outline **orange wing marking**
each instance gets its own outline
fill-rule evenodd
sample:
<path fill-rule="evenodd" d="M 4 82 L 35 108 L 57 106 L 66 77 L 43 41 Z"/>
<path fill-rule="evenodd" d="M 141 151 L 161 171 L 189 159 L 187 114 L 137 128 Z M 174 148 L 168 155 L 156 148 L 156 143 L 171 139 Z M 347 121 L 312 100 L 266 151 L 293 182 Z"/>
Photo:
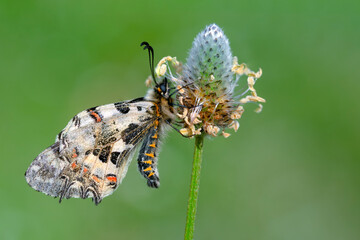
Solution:
<path fill-rule="evenodd" d="M 92 176 L 93 180 L 99 183 L 100 181 L 100 179 L 98 177 L 94 176 Z"/>
<path fill-rule="evenodd" d="M 107 179 L 111 182 L 116 182 L 117 180 L 118 179 L 114 176 L 108 176 Z"/>
<path fill-rule="evenodd" d="M 77 165 L 74 161 L 71 165 L 71 168 L 74 169 L 78 166 Z"/>
<path fill-rule="evenodd" d="M 100 122 L 101 121 L 101 117 L 95 112 L 91 110 L 90 111 L 90 115 L 92 115 L 96 120 L 96 122 Z"/>
<path fill-rule="evenodd" d="M 78 156 L 76 152 L 76 149 L 74 147 L 73 151 L 72 158 L 76 158 Z"/>

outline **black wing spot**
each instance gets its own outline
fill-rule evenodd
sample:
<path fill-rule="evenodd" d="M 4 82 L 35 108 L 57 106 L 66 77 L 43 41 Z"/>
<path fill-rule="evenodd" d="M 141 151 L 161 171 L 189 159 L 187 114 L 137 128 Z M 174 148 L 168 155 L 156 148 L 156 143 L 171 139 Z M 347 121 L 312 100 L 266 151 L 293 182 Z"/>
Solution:
<path fill-rule="evenodd" d="M 93 152 L 94 157 L 95 156 L 99 155 L 100 149 L 94 149 Z"/>
<path fill-rule="evenodd" d="M 115 165 L 116 165 L 118 158 L 120 154 L 120 152 L 112 152 L 111 155 L 111 162 Z"/>
<path fill-rule="evenodd" d="M 73 117 L 72 121 L 73 121 L 75 126 L 78 127 L 80 126 L 80 121 L 81 121 L 79 117 L 77 115 Z"/>
<path fill-rule="evenodd" d="M 115 103 L 114 105 L 117 110 L 123 114 L 127 114 L 130 110 L 130 107 L 129 109 L 128 104 L 121 102 L 119 103 Z"/>
<path fill-rule="evenodd" d="M 106 163 L 108 160 L 108 155 L 109 157 L 111 147 L 110 146 L 106 146 L 108 147 L 103 148 L 99 156 L 99 160 L 103 162 L 104 163 Z"/>

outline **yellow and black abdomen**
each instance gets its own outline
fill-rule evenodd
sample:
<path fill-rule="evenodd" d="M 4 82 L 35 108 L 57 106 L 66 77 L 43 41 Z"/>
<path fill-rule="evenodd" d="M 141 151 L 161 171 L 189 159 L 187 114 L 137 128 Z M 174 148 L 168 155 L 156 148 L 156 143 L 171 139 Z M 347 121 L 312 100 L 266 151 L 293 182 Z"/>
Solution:
<path fill-rule="evenodd" d="M 157 188 L 160 186 L 158 170 L 157 169 L 157 154 L 159 150 L 159 134 L 160 130 L 158 125 L 156 125 L 150 129 L 145 138 L 139 152 L 138 161 L 138 167 L 140 172 L 147 180 L 147 185 L 153 188 Z"/>

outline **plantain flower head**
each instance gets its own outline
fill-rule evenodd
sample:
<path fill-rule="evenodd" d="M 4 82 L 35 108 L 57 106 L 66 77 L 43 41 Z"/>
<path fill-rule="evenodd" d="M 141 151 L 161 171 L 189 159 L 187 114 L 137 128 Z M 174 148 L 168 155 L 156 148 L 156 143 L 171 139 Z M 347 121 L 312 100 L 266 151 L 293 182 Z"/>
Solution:
<path fill-rule="evenodd" d="M 228 39 L 220 27 L 215 24 L 211 24 L 196 36 L 193 42 L 185 65 L 184 66 L 174 58 L 168 56 L 162 59 L 157 66 L 155 71 L 158 76 L 164 75 L 172 80 L 177 86 L 178 115 L 182 122 L 183 127 L 180 131 L 183 135 L 190 136 L 199 135 L 203 133 L 213 136 L 223 135 L 225 138 L 230 136 L 226 129 L 231 128 L 237 131 L 239 127 L 238 119 L 240 119 L 244 111 L 244 104 L 251 102 L 259 104 L 256 112 L 262 111 L 262 104 L 265 100 L 257 95 L 254 85 L 256 81 L 263 74 L 260 68 L 258 72 L 253 72 L 244 64 L 238 64 L 237 57 L 233 57 Z M 169 66 L 169 61 L 176 68 L 176 78 L 171 72 Z M 243 88 L 240 94 L 235 92 L 238 85 Z M 241 78 L 244 74 L 247 80 Z M 242 84 L 240 80 L 244 80 Z"/>
<path fill-rule="evenodd" d="M 262 74 L 261 68 L 257 73 L 252 71 L 244 64 L 239 65 L 236 57 L 233 58 L 228 39 L 220 27 L 215 24 L 211 24 L 198 34 L 193 42 L 187 61 L 183 68 L 182 73 L 178 79 L 178 90 L 179 88 L 178 100 L 181 106 L 178 111 L 180 112 L 179 116 L 184 122 L 184 128 L 181 130 L 184 135 L 196 135 L 204 132 L 210 135 L 216 136 L 221 133 L 225 138 L 231 135 L 225 132 L 226 128 L 231 128 L 237 131 L 239 127 L 238 119 L 240 119 L 244 111 L 243 105 L 249 102 L 265 103 L 265 100 L 257 95 L 254 85 L 256 81 Z M 247 75 L 247 85 L 244 91 L 240 95 L 234 92 L 242 75 Z M 261 103 L 256 111 L 260 112 L 262 108 Z"/>

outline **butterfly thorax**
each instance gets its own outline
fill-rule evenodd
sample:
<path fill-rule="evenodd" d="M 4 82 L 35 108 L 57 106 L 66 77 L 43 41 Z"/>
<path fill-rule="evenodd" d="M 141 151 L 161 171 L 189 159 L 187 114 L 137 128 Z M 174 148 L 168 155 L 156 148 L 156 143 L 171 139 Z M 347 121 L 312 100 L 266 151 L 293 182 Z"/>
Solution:
<path fill-rule="evenodd" d="M 170 96 L 169 91 L 169 87 L 167 81 L 165 77 L 164 81 L 159 84 L 157 84 L 154 88 L 149 90 L 145 98 L 146 99 L 155 103 L 158 110 L 157 109 L 158 113 L 160 119 L 170 122 L 176 118 L 176 111 L 174 107 L 173 106 L 174 99 Z"/>

